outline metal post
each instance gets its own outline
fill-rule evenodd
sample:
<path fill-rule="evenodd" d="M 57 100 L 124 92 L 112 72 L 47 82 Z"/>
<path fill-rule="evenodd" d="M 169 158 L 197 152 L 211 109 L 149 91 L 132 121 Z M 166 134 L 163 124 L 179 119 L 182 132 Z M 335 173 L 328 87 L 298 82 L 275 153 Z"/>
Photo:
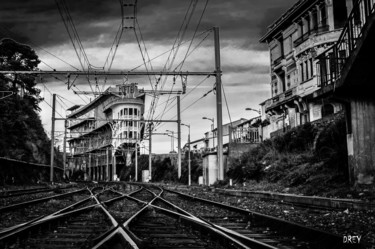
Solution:
<path fill-rule="evenodd" d="M 175 151 L 174 150 L 174 131 L 172 131 L 171 144 L 171 152 Z"/>
<path fill-rule="evenodd" d="M 54 160 L 54 141 L 55 123 L 55 110 L 56 94 L 53 94 L 52 110 L 52 114 L 51 137 L 51 149 L 50 166 L 50 182 L 53 182 L 53 178 L 54 170 L 53 172 Z"/>
<path fill-rule="evenodd" d="M 152 165 L 152 123 L 149 123 L 149 178 L 151 181 Z"/>
<path fill-rule="evenodd" d="M 63 147 L 63 177 L 65 176 L 66 170 L 66 144 L 67 128 L 67 120 L 65 120 L 64 123 L 64 130 Z"/>
<path fill-rule="evenodd" d="M 177 116 L 178 140 L 178 179 L 182 178 L 181 177 L 181 124 L 180 107 L 180 96 L 177 96 Z"/>
<path fill-rule="evenodd" d="M 190 154 L 191 152 L 190 137 L 190 125 L 187 127 L 189 128 L 188 141 L 188 154 L 189 152 L 188 157 L 188 185 L 191 186 L 191 158 Z"/>
<path fill-rule="evenodd" d="M 218 149 L 217 147 L 218 170 L 218 180 L 223 180 L 224 178 L 223 155 L 223 141 L 222 118 L 222 90 L 221 71 L 220 48 L 219 27 L 214 27 L 215 51 L 215 61 L 216 83 L 216 101 L 217 107 L 216 105 L 217 111 L 217 143 Z"/>
<path fill-rule="evenodd" d="M 135 147 L 135 180 L 137 183 L 138 179 L 138 145 L 136 140 Z"/>
<path fill-rule="evenodd" d="M 211 130 L 213 143 L 213 150 L 215 146 L 215 139 L 213 129 L 214 131 L 214 117 L 212 120 Z"/>

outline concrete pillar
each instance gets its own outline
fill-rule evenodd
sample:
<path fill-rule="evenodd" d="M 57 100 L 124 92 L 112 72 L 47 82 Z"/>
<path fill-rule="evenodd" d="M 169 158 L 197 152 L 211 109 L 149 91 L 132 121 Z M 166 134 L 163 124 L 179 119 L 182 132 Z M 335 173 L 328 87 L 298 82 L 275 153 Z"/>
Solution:
<path fill-rule="evenodd" d="M 89 154 L 88 161 L 88 180 L 91 180 L 92 179 L 91 172 L 91 165 L 92 167 L 91 162 L 91 154 Z"/>
<path fill-rule="evenodd" d="M 112 175 L 111 177 L 112 181 L 115 181 L 117 176 L 116 173 L 116 160 L 115 151 L 113 152 L 113 156 L 112 160 L 113 158 L 112 162 L 113 160 L 112 167 Z"/>
<path fill-rule="evenodd" d="M 349 167 L 353 169 L 355 184 L 368 185 L 375 186 L 375 128 L 374 124 L 375 118 L 375 101 L 371 99 L 367 99 L 358 97 L 358 98 L 350 100 L 351 124 L 352 134 L 349 133 L 347 137 L 348 147 L 348 151 Z"/>

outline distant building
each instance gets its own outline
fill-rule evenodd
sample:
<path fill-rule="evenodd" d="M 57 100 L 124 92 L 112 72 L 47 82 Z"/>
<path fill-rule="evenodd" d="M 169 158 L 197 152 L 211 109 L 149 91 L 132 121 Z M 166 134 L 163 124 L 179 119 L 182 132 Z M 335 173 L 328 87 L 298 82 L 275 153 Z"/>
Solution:
<path fill-rule="evenodd" d="M 269 45 L 271 61 L 271 98 L 261 103 L 263 116 L 261 120 L 268 119 L 270 124 L 264 131 L 265 138 L 275 135 L 288 129 L 305 123 L 314 121 L 338 112 L 342 110 L 342 105 L 328 96 L 318 96 L 314 95 L 320 88 L 318 81 L 316 64 L 318 61 L 317 57 L 337 41 L 353 5 L 353 0 L 300 0 L 271 25 L 260 41 Z"/>
<path fill-rule="evenodd" d="M 190 150 L 194 153 L 203 153 L 205 151 L 206 147 L 205 138 L 202 138 L 197 140 L 191 141 L 190 146 Z M 186 143 L 183 148 L 183 149 L 184 154 L 187 150 L 188 152 L 189 145 L 190 144 Z"/>
<path fill-rule="evenodd" d="M 115 180 L 119 171 L 120 167 L 129 166 L 132 162 L 132 155 L 135 151 L 135 145 L 142 139 L 144 130 L 144 123 L 136 122 L 143 119 L 145 96 L 138 88 L 136 83 L 130 83 L 108 88 L 105 92 L 85 106 L 81 106 L 75 105 L 69 109 L 70 113 L 67 117 L 69 120 L 68 128 L 70 132 L 68 141 L 71 153 L 70 162 L 76 169 L 82 169 L 87 173 L 87 177 L 99 180 Z"/>
<path fill-rule="evenodd" d="M 205 133 L 205 138 L 206 150 L 211 151 L 216 151 L 217 149 L 217 128 L 215 128 L 210 131 Z M 241 118 L 241 119 L 234 121 L 231 123 L 224 124 L 222 127 L 223 131 L 223 145 L 227 147 L 229 142 L 230 142 L 230 127 L 232 127 L 232 129 L 236 127 L 240 124 L 247 121 L 247 119 Z"/>
<path fill-rule="evenodd" d="M 259 116 L 245 121 L 232 128 L 231 135 L 231 142 L 236 143 L 251 143 L 253 144 L 258 143 L 262 140 L 261 133 L 262 135 L 261 117 Z"/>

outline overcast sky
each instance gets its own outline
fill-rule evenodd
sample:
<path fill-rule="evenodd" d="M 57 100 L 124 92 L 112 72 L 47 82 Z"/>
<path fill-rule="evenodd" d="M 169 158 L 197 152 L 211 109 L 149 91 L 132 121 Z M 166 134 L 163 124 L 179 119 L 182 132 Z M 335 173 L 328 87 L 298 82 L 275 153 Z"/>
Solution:
<path fill-rule="evenodd" d="M 222 79 L 231 119 L 248 118 L 256 116 L 255 112 L 244 111 L 246 107 L 259 109 L 259 103 L 270 97 L 269 55 L 267 45 L 258 43 L 260 38 L 265 32 L 268 26 L 298 0 L 210 0 L 198 29 L 199 34 L 214 26 L 220 27 L 221 57 L 223 75 Z M 74 70 L 73 67 L 81 68 L 56 4 L 54 0 L 0 0 L 0 38 L 9 37 L 33 47 L 42 61 L 40 68 L 46 70 Z M 65 0 L 89 60 L 93 66 L 102 67 L 106 59 L 122 18 L 119 0 L 73 0 Z M 171 49 L 182 24 L 191 1 L 187 0 L 138 0 L 137 15 L 140 30 L 149 55 L 153 58 Z M 190 107 L 191 104 L 213 88 L 215 78 L 195 77 L 188 77 L 187 93 L 193 90 L 189 95 L 181 96 L 181 110 L 187 109 L 182 114 L 182 122 L 191 125 L 192 140 L 201 139 L 211 126 L 210 121 L 201 119 L 205 116 L 216 119 L 215 96 L 212 92 Z M 91 96 L 77 95 L 67 88 L 62 77 L 62 81 L 45 77 L 39 86 L 46 101 L 42 105 L 41 117 L 46 130 L 50 131 L 51 119 L 51 93 L 58 94 L 57 117 L 65 115 L 65 108 L 74 104 L 85 104 Z M 214 71 L 214 61 L 213 34 L 208 35 L 196 35 L 190 51 L 194 50 L 183 65 L 182 71 Z M 112 70 L 129 70 L 139 66 L 138 71 L 145 71 L 135 35 L 133 30 L 125 30 L 112 66 Z M 207 0 L 199 0 L 183 40 L 191 40 Z M 170 110 L 164 114 L 163 119 L 172 119 L 176 114 L 175 102 L 168 102 L 168 96 L 162 96 L 159 100 L 155 115 L 159 117 L 164 110 Z M 170 151 L 170 138 L 158 135 L 154 140 L 155 153 L 165 153 Z M 174 69 L 184 58 L 190 42 L 186 42 L 179 50 L 171 69 Z M 129 78 L 130 82 L 138 82 L 140 88 L 151 90 L 149 78 L 145 77 Z M 154 70 L 163 68 L 170 53 L 151 61 Z M 177 79 L 174 86 L 172 76 L 166 80 L 164 89 L 181 90 L 181 81 Z M 79 90 L 91 90 L 86 80 L 78 78 L 76 85 Z M 157 127 L 157 132 L 165 132 L 166 129 L 177 130 L 176 124 L 165 124 Z M 223 123 L 229 123 L 229 114 L 223 100 Z M 182 145 L 187 141 L 187 129 L 182 127 Z M 122 79 L 109 79 L 106 86 L 122 81 Z M 62 121 L 57 122 L 57 131 L 63 131 Z M 146 114 L 150 105 L 151 97 L 146 99 Z M 103 82 L 100 78 L 98 82 L 99 87 L 103 87 Z M 154 85 L 155 80 L 151 79 Z"/>

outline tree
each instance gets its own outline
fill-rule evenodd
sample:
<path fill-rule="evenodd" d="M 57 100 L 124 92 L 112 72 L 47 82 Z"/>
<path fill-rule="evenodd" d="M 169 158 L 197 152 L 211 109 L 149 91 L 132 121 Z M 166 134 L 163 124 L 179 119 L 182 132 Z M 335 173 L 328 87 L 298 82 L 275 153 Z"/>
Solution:
<path fill-rule="evenodd" d="M 31 71 L 35 71 L 38 69 L 37 67 L 40 62 L 37 55 L 34 50 L 30 47 L 26 45 L 18 43 L 11 39 L 7 38 L 0 41 L 0 70 Z M 5 74 L 7 75 L 0 74 L 0 90 L 5 91 L 12 91 L 16 93 L 20 91 L 21 88 L 24 93 L 24 99 L 32 106 L 34 110 L 40 110 L 38 103 L 43 99 L 39 96 L 40 90 L 36 88 L 35 76 L 28 74 Z"/>
<path fill-rule="evenodd" d="M 38 114 L 36 111 L 40 110 L 38 103 L 43 99 L 39 96 L 40 90 L 36 88 L 35 75 L 30 75 L 0 74 L 0 91 L 12 91 L 19 94 L 0 100 L 0 157 L 7 157 L 20 160 L 41 163 L 48 163 L 49 157 L 49 139 L 45 133 Z M 40 61 L 34 50 L 26 45 L 20 44 L 10 39 L 4 39 L 0 41 L 0 70 L 11 70 L 36 71 Z M 20 89 L 24 94 L 20 96 Z"/>

